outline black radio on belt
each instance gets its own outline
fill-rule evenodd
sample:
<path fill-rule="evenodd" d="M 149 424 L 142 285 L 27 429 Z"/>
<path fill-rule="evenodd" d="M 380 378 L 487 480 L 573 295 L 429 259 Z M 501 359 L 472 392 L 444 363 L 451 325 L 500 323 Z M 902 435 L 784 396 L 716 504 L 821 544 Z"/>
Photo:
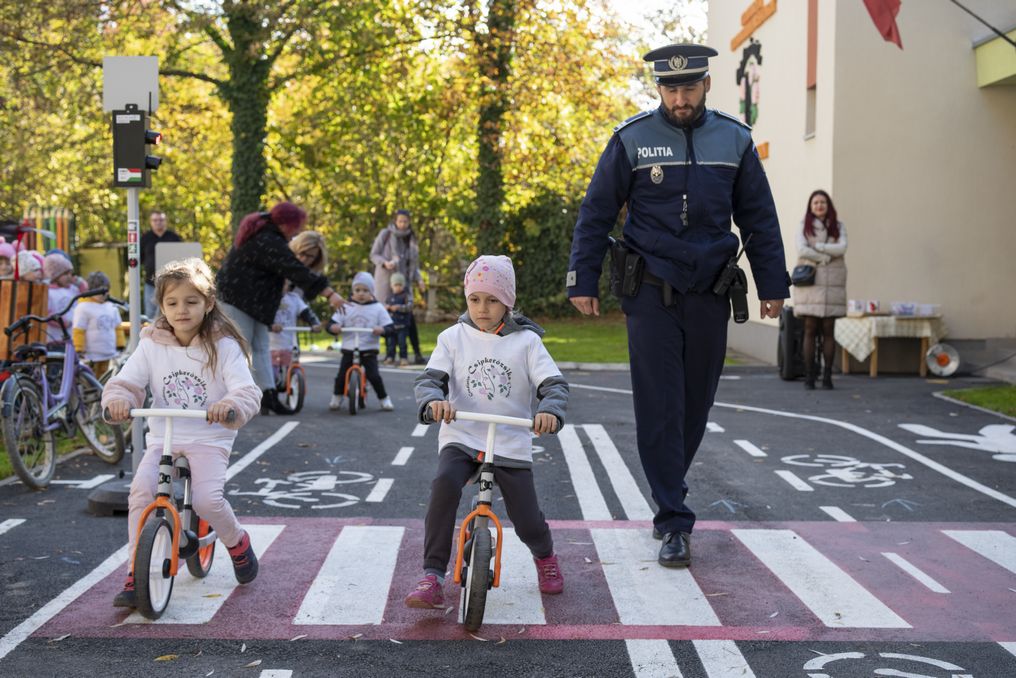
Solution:
<path fill-rule="evenodd" d="M 644 258 L 626 245 L 624 241 L 608 236 L 610 251 L 610 289 L 612 294 L 619 299 L 623 297 L 636 297 L 643 278 Z"/>
<path fill-rule="evenodd" d="M 733 316 L 735 323 L 743 323 L 748 320 L 747 287 L 747 278 L 745 272 L 736 264 L 753 235 L 749 234 L 740 251 L 731 257 L 714 284 L 712 290 L 715 295 L 729 295 Z"/>

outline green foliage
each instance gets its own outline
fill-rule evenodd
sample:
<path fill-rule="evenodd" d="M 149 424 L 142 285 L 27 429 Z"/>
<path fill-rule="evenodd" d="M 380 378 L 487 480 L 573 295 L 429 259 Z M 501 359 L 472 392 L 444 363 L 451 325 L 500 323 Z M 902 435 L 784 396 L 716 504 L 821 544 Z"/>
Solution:
<path fill-rule="evenodd" d="M 1009 417 L 1016 417 L 1016 385 L 1005 385 L 959 390 L 952 390 L 944 393 L 949 396 L 970 404 L 1000 413 Z"/>

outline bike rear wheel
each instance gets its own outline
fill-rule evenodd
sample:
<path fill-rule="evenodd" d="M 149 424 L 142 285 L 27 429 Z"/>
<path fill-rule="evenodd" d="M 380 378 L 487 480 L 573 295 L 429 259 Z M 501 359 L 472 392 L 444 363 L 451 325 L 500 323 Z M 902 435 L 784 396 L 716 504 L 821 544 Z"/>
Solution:
<path fill-rule="evenodd" d="M 304 373 L 302 369 L 295 367 L 291 370 L 286 391 L 285 404 L 292 410 L 294 414 L 300 411 L 303 407 L 306 390 L 306 382 Z"/>
<path fill-rule="evenodd" d="M 40 389 L 28 378 L 12 375 L 3 385 L 0 395 L 3 415 L 0 419 L 4 443 L 14 471 L 27 487 L 37 490 L 47 487 L 54 473 L 57 459 L 54 431 L 45 431 L 44 409 Z"/>
<path fill-rule="evenodd" d="M 348 391 L 347 396 L 349 412 L 351 415 L 355 415 L 359 407 L 363 407 L 360 402 L 361 375 L 359 370 L 353 370 L 349 377 L 348 384 Z"/>
<path fill-rule="evenodd" d="M 101 405 L 102 385 L 93 375 L 87 372 L 78 372 L 76 379 L 76 386 L 79 401 L 74 413 L 75 420 L 89 446 L 101 460 L 109 464 L 116 464 L 122 459 L 126 445 L 124 432 L 122 426 L 107 423 L 103 418 Z"/>
<path fill-rule="evenodd" d="M 203 578 L 207 576 L 213 563 L 216 542 L 214 541 L 206 547 L 199 548 L 197 552 L 186 560 L 188 570 L 195 578 Z M 212 531 L 209 524 L 192 511 L 190 523 L 190 529 L 199 539 L 207 535 Z"/>
<path fill-rule="evenodd" d="M 145 617 L 152 620 L 160 618 L 168 605 L 172 592 L 174 579 L 170 572 L 172 555 L 172 545 L 173 531 L 170 522 L 164 517 L 149 518 L 139 537 L 134 568 L 137 609 Z"/>
<path fill-rule="evenodd" d="M 489 529 L 483 526 L 472 533 L 466 574 L 460 597 L 460 613 L 463 624 L 468 631 L 473 632 L 479 629 L 482 623 L 485 609 L 486 596 L 493 579 L 490 567 L 492 555 L 492 538 Z"/>

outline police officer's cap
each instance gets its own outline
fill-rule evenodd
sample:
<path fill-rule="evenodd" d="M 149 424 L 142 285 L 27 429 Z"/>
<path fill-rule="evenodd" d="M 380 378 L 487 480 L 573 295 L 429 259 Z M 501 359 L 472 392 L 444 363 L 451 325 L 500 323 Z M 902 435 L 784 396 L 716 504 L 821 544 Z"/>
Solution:
<path fill-rule="evenodd" d="M 643 56 L 644 60 L 652 63 L 655 81 L 658 85 L 682 85 L 695 83 L 705 78 L 708 74 L 708 58 L 719 55 L 717 51 L 707 46 L 683 43 L 669 45 L 652 50 Z"/>

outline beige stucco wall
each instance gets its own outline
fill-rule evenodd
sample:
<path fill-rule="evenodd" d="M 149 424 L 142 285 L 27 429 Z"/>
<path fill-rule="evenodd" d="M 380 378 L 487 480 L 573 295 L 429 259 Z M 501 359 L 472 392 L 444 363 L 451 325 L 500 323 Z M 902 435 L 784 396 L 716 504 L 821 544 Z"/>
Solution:
<path fill-rule="evenodd" d="M 905 3 L 898 21 L 905 50 L 881 39 L 860 0 L 823 0 L 819 5 L 816 135 L 805 139 L 807 1 L 779 2 L 777 12 L 753 34 L 761 42 L 763 59 L 759 116 L 752 133 L 757 144 L 769 141 L 769 158 L 764 161 L 781 221 L 789 267 L 795 263 L 795 238 L 809 193 L 816 188 L 828 189 L 850 234 L 848 295 L 852 298 L 939 303 L 953 339 L 1016 338 L 1016 87 L 977 88 L 974 56 L 967 27 L 951 3 Z M 737 69 L 744 44 L 731 52 L 730 41 L 740 28 L 740 16 L 750 2 L 710 2 L 708 43 L 721 53 L 711 61 L 712 88 L 708 105 L 735 114 L 738 109 Z M 753 320 L 760 331 L 773 325 Z"/>

